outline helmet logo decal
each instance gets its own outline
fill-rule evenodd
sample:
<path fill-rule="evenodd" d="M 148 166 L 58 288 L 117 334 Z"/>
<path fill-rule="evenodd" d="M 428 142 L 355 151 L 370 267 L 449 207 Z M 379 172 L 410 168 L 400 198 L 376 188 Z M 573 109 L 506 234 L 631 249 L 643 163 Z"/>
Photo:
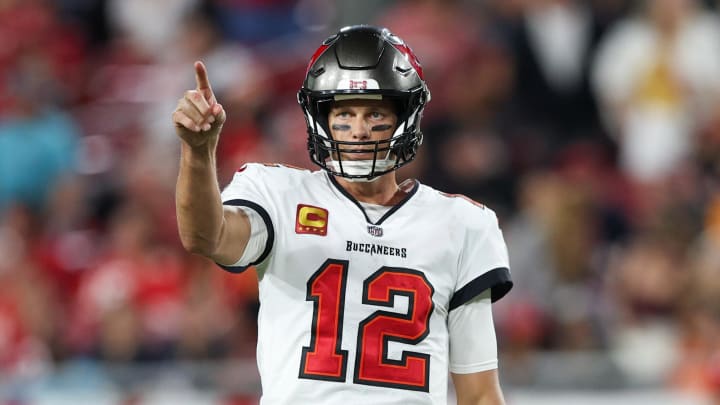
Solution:
<path fill-rule="evenodd" d="M 368 78 L 368 79 L 357 80 L 347 79 L 343 79 L 338 82 L 336 90 L 375 90 L 380 89 L 379 83 L 376 80 Z"/>
<path fill-rule="evenodd" d="M 367 80 L 360 80 L 358 81 L 354 80 L 350 80 L 349 83 L 349 88 L 352 89 L 367 89 Z"/>

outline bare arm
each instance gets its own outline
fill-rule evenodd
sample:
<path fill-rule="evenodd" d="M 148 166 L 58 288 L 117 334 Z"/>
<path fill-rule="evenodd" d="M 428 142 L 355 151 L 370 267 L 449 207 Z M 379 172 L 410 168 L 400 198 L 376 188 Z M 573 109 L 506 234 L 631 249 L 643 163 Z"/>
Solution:
<path fill-rule="evenodd" d="M 216 150 L 220 132 L 226 117 L 224 109 L 217 102 L 211 88 L 205 67 L 201 62 L 195 62 L 197 88 L 186 92 L 179 101 L 173 116 L 176 132 L 181 141 L 181 156 L 176 191 L 176 205 L 179 234 L 183 245 L 188 251 L 208 257 L 221 264 L 233 264 L 241 257 L 250 236 L 250 223 L 244 212 L 234 207 L 223 207 L 216 172 Z"/>
<path fill-rule="evenodd" d="M 485 371 L 476 373 L 464 374 L 459 374 L 453 373 L 452 377 L 457 397 L 457 405 L 504 405 L 505 403 L 498 377 L 497 369 Z"/>

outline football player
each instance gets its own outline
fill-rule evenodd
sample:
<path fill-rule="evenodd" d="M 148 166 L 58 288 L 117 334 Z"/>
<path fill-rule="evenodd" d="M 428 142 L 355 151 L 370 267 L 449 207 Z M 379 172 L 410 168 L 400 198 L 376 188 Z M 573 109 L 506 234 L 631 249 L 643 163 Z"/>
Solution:
<path fill-rule="evenodd" d="M 465 197 L 444 193 L 412 180 L 397 184 L 395 170 L 413 160 L 422 141 L 420 126 L 423 109 L 430 96 L 419 61 L 407 45 L 388 30 L 367 26 L 346 27 L 324 41 L 312 56 L 298 98 L 307 123 L 309 157 L 323 170 L 311 171 L 280 165 L 247 164 L 240 168 L 229 185 L 221 192 L 216 178 L 215 151 L 226 114 L 213 94 L 204 64 L 195 62 L 197 89 L 186 91 L 172 116 L 182 149 L 176 196 L 179 231 L 185 249 L 209 257 L 230 272 L 241 272 L 253 265 L 258 270 L 260 302 L 257 358 L 262 384 L 261 404 L 446 404 L 449 370 L 460 404 L 503 404 L 504 400 L 498 380 L 496 340 L 490 304 L 504 296 L 512 287 L 505 244 L 494 211 Z"/>

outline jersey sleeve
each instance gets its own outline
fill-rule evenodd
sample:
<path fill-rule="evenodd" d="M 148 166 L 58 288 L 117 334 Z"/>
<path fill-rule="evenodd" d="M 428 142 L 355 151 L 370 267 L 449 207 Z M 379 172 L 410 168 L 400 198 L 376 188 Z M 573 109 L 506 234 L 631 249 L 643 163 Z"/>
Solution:
<path fill-rule="evenodd" d="M 459 261 L 459 265 L 455 291 L 451 300 L 449 309 L 452 310 L 466 303 L 484 291 L 490 289 L 492 302 L 499 300 L 509 292 L 513 285 L 510 274 L 508 254 L 506 245 L 495 214 L 491 209 L 473 206 L 472 210 L 466 218 L 466 232 Z"/>
<path fill-rule="evenodd" d="M 449 351 L 449 371 L 458 374 L 464 374 L 480 372 L 498 368 L 497 343 L 492 314 L 490 289 L 485 291 L 460 307 L 448 314 L 448 327 L 450 340 Z"/>
<path fill-rule="evenodd" d="M 268 236 L 268 228 L 263 219 L 257 211 L 251 208 L 244 206 L 239 207 L 245 213 L 248 218 L 250 225 L 250 238 L 239 260 L 235 263 L 231 265 L 220 265 L 229 268 L 240 268 L 245 269 L 254 264 L 259 262 L 267 246 Z"/>
<path fill-rule="evenodd" d="M 250 221 L 251 229 L 251 238 L 242 256 L 238 262 L 232 265 L 217 264 L 229 272 L 241 272 L 254 265 L 260 264 L 268 257 L 274 243 L 274 225 L 268 208 L 272 203 L 271 198 L 264 185 L 269 182 L 265 167 L 259 164 L 246 164 L 236 172 L 232 180 L 221 193 L 222 205 L 239 207 L 245 211 Z"/>

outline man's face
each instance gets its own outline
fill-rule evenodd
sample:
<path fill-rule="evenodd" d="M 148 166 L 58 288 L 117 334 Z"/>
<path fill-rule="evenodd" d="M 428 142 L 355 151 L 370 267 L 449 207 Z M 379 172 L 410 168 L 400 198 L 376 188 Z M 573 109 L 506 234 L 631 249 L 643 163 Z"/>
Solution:
<path fill-rule="evenodd" d="M 397 117 L 392 102 L 385 100 L 352 99 L 335 102 L 329 112 L 328 121 L 331 136 L 335 141 L 354 142 L 360 142 L 390 140 L 397 125 Z M 370 150 L 364 153 L 342 153 L 342 160 L 370 160 L 374 158 L 373 145 L 362 145 L 358 146 L 342 145 L 340 150 Z M 389 147 L 389 143 L 381 143 L 378 149 L 385 149 Z M 380 159 L 386 156 L 385 152 L 381 152 L 377 154 Z"/>

